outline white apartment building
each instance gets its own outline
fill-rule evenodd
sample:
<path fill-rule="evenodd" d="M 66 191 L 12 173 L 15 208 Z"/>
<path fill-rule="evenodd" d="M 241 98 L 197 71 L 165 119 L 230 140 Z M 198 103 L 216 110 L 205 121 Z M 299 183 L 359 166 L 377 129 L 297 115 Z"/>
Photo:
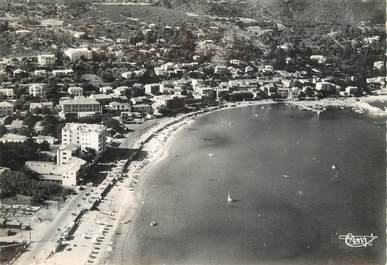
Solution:
<path fill-rule="evenodd" d="M 103 86 L 105 87 L 100 87 L 99 90 L 100 93 L 107 94 L 113 91 L 113 88 L 110 86 Z"/>
<path fill-rule="evenodd" d="M 311 58 L 310 59 L 319 63 L 320 64 L 322 64 L 326 62 L 327 60 L 327 58 L 325 56 L 321 55 L 313 55 L 309 57 Z"/>
<path fill-rule="evenodd" d="M 67 186 L 75 186 L 78 184 L 79 178 L 79 174 L 83 165 L 87 162 L 77 157 L 71 157 L 69 161 L 70 163 L 65 166 L 61 166 L 60 169 L 61 174 L 62 172 L 62 185 Z"/>
<path fill-rule="evenodd" d="M 4 134 L 0 139 L 0 143 L 23 143 L 27 141 L 28 137 L 22 135 L 12 134 Z"/>
<path fill-rule="evenodd" d="M 0 90 L 0 94 L 8 98 L 9 99 L 13 99 L 14 97 L 14 89 L 12 88 L 1 88 Z"/>
<path fill-rule="evenodd" d="M 87 60 L 93 59 L 92 58 L 92 51 L 87 49 L 88 48 L 71 48 L 66 50 L 65 49 L 64 54 L 68 57 L 69 57 L 71 61 L 75 61 L 80 59 L 83 58 Z"/>
<path fill-rule="evenodd" d="M 56 56 L 53 54 L 42 54 L 37 56 L 38 60 L 38 64 L 41 66 L 51 65 L 55 63 L 56 59 Z"/>
<path fill-rule="evenodd" d="M 35 70 L 34 73 L 35 76 L 41 77 L 45 77 L 47 75 L 47 71 L 45 70 Z"/>
<path fill-rule="evenodd" d="M 52 145 L 58 140 L 54 137 L 50 136 L 38 135 L 39 136 L 34 136 L 33 139 L 35 143 L 41 144 L 45 142 L 46 142 L 50 145 Z"/>
<path fill-rule="evenodd" d="M 53 102 L 34 102 L 30 103 L 30 105 L 29 110 L 32 111 L 40 109 L 46 109 L 44 108 L 51 110 L 53 110 L 54 106 Z"/>
<path fill-rule="evenodd" d="M 79 180 L 79 176 L 82 168 L 87 162 L 73 155 L 79 146 L 74 145 L 70 144 L 66 146 L 61 146 L 57 151 L 57 162 L 37 161 L 27 161 L 25 164 L 27 167 L 39 174 L 42 180 L 48 180 L 58 182 L 65 186 L 76 186 Z"/>
<path fill-rule="evenodd" d="M 45 94 L 45 84 L 30 84 L 29 87 L 29 95 L 32 95 L 34 97 L 43 97 Z"/>
<path fill-rule="evenodd" d="M 65 127 L 62 130 L 62 146 L 66 146 L 72 144 L 80 146 L 81 150 L 86 150 L 86 148 L 90 148 L 95 150 L 97 154 L 97 157 L 101 156 L 106 149 L 106 129 L 104 125 L 91 124 L 71 123 L 67 123 Z"/>
<path fill-rule="evenodd" d="M 60 117 L 65 118 L 66 114 L 71 113 L 77 114 L 79 118 L 80 117 L 88 116 L 96 114 L 102 114 L 102 108 L 100 103 L 94 99 L 81 96 L 77 96 L 73 99 L 69 99 L 61 100 L 59 104 L 60 108 L 61 108 L 61 112 L 59 113 Z"/>
<path fill-rule="evenodd" d="M 13 108 L 13 104 L 5 101 L 1 102 L 0 103 L 0 117 L 3 116 L 5 116 L 12 115 L 14 110 Z"/>
<path fill-rule="evenodd" d="M 66 164 L 61 164 L 53 162 L 41 161 L 27 161 L 24 165 L 40 175 L 40 179 L 45 180 L 53 181 L 61 183 L 64 186 L 77 186 L 79 179 L 79 175 L 84 164 L 87 162 L 75 156 L 70 155 Z"/>
<path fill-rule="evenodd" d="M 71 69 L 64 69 L 62 70 L 53 70 L 52 73 L 54 76 L 66 76 L 74 74 L 74 71 Z"/>
<path fill-rule="evenodd" d="M 68 88 L 68 93 L 71 95 L 78 96 L 82 96 L 83 94 L 83 88 L 81 87 L 72 86 Z"/>
<path fill-rule="evenodd" d="M 122 111 L 130 111 L 131 109 L 131 105 L 127 102 L 121 102 L 113 101 L 115 102 L 110 102 L 109 104 L 109 108 L 113 110 Z"/>

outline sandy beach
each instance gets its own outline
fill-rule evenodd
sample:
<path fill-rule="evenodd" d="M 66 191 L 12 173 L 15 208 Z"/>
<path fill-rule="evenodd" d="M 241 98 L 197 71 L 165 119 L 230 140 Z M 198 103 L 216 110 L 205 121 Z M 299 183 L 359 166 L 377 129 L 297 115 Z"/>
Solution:
<path fill-rule="evenodd" d="M 97 211 L 91 211 L 83 216 L 79 226 L 70 240 L 63 243 L 63 249 L 51 256 L 46 260 L 35 264 L 51 264 L 56 265 L 79 264 L 108 264 L 108 257 L 110 252 L 114 251 L 114 238 L 121 234 L 120 230 L 131 222 L 136 218 L 136 212 L 141 208 L 143 200 L 143 194 L 150 191 L 143 190 L 141 178 L 143 173 L 168 155 L 166 151 L 174 133 L 183 128 L 190 125 L 197 116 L 203 115 L 209 111 L 217 109 L 216 108 L 182 115 L 170 119 L 161 121 L 138 139 L 134 145 L 142 147 L 142 150 L 147 154 L 138 161 L 132 161 L 124 174 L 124 178 L 116 183 L 104 199 L 100 203 Z"/>
<path fill-rule="evenodd" d="M 387 110 L 383 109 L 373 106 L 369 103 L 379 102 L 384 103 L 387 107 L 387 95 L 376 95 L 372 96 L 356 98 L 352 97 L 346 98 L 326 98 L 316 101 L 294 101 L 296 102 L 289 101 L 285 101 L 290 104 L 295 103 L 298 105 L 314 108 L 320 109 L 329 107 L 344 108 L 349 108 L 353 110 L 358 113 L 367 113 L 371 115 L 382 116 L 384 117 L 387 116 Z"/>
<path fill-rule="evenodd" d="M 326 181 L 327 175 L 331 175 L 331 159 L 343 166 L 349 156 L 341 156 L 345 147 L 341 144 L 334 145 L 342 149 L 336 153 L 327 146 L 330 156 L 319 155 L 322 144 L 316 150 L 310 142 L 310 137 L 341 143 L 351 125 L 331 139 L 330 129 L 325 123 L 335 121 L 330 119 L 319 119 L 314 115 L 278 104 L 269 108 L 254 107 L 232 110 L 233 105 L 221 112 L 216 110 L 209 115 L 197 114 L 198 119 L 193 126 L 189 119 L 157 134 L 143 147 L 150 152 L 144 167 L 138 173 L 142 182 L 136 189 L 139 208 L 135 212 L 131 223 L 120 226 L 121 235 L 115 235 L 116 252 L 112 252 L 107 260 L 108 264 L 227 264 L 236 260 L 222 261 L 220 257 L 229 257 L 224 252 L 228 247 L 237 254 L 233 257 L 244 260 L 239 264 L 270 264 L 256 262 L 256 258 L 285 257 L 306 252 L 302 246 L 310 244 L 312 249 L 335 247 L 329 244 L 330 233 L 337 228 L 337 222 L 341 223 L 340 227 L 357 227 L 356 220 L 327 212 L 322 213 L 316 205 L 332 205 L 332 211 L 338 213 L 349 206 L 344 203 L 334 207 L 337 198 L 352 196 L 347 185 L 336 186 Z M 256 142 L 262 147 L 258 150 L 252 147 L 252 160 L 261 162 L 258 168 L 243 166 L 246 161 L 240 165 L 232 163 L 238 169 L 240 181 L 235 181 L 235 172 L 221 171 L 232 155 L 234 162 L 246 152 L 246 146 L 233 145 L 227 137 L 244 134 L 251 139 L 256 139 L 258 127 L 260 131 L 258 139 L 263 137 L 268 140 Z M 288 141 L 292 149 L 297 150 L 301 146 L 306 149 L 305 157 L 292 157 L 289 165 L 271 160 L 267 152 L 275 152 L 280 160 L 286 161 L 290 159 L 287 149 L 283 150 L 283 141 Z M 221 202 L 230 187 L 238 201 L 235 209 L 226 210 Z M 358 119 L 356 115 L 346 116 L 348 112 L 333 110 L 323 114 L 329 116 L 333 112 L 342 114 L 342 119 L 334 126 L 339 126 L 343 120 L 348 118 L 362 129 L 363 119 Z M 276 225 L 276 220 L 285 220 L 284 225 L 288 231 L 283 244 L 275 240 L 282 230 Z M 304 119 L 313 124 L 307 131 L 308 137 L 299 136 L 299 124 L 304 124 Z M 351 169 L 343 169 L 341 178 L 352 183 L 355 172 L 344 172 Z M 281 140 L 283 128 L 293 127 L 295 134 Z M 274 264 L 311 264 L 306 256 L 306 260 L 283 262 L 279 262 Z M 363 179 L 367 174 L 362 174 L 355 180 L 364 186 Z M 239 126 L 258 126 L 253 130 L 245 130 Z M 353 260 L 346 259 L 341 264 L 355 264 Z M 329 224 L 323 225 L 313 218 L 320 218 Z M 317 235 L 320 231 L 324 237 L 324 241 L 319 241 Z M 284 180 L 280 174 L 291 175 L 289 179 Z M 149 226 L 152 220 L 159 224 L 155 227 Z M 213 244 L 217 239 L 225 243 L 219 245 Z M 288 246 L 285 240 L 298 242 Z M 244 117 L 249 125 L 241 125 Z M 327 138 L 320 138 L 322 129 Z M 255 224 L 265 227 L 263 232 Z M 299 226 L 299 221 L 303 220 L 304 226 Z M 329 190 L 331 197 L 324 197 Z M 300 233 L 305 235 L 299 238 L 295 236 Z M 256 210 L 262 216 L 257 219 Z M 323 190 L 319 193 L 316 184 Z M 272 126 L 271 132 L 264 131 Z M 297 145 L 297 139 L 304 144 Z M 332 264 L 339 264 L 335 258 Z M 298 119 L 292 119 L 293 115 L 297 115 Z M 227 148 L 223 152 L 217 148 Z M 261 246 L 265 242 L 270 247 Z M 323 259 L 317 264 L 325 264 Z M 240 105 L 253 105 L 245 102 Z M 352 215 L 346 211 L 344 216 Z M 301 168 L 294 165 L 301 163 Z M 283 250 L 275 252 L 274 248 Z M 272 139 L 280 139 L 277 143 Z M 212 263 L 214 259 L 220 263 Z M 233 133 L 234 129 L 240 133 Z M 274 119 L 273 113 L 277 113 Z"/>
<path fill-rule="evenodd" d="M 134 245 L 130 236 L 132 227 L 131 223 L 138 218 L 138 214 L 144 202 L 144 195 L 152 191 L 144 190 L 142 178 L 150 171 L 161 161 L 169 156 L 175 156 L 175 154 L 169 154 L 168 151 L 173 141 L 173 137 L 178 131 L 188 127 L 192 124 L 195 119 L 212 112 L 216 112 L 226 108 L 266 105 L 277 103 L 271 100 L 266 100 L 262 101 L 240 102 L 221 107 L 215 107 L 193 113 L 178 115 L 177 117 L 164 120 L 154 126 L 137 140 L 135 144 L 140 147 L 147 154 L 138 161 L 133 161 L 129 166 L 127 172 L 124 173 L 125 178 L 117 183 L 98 207 L 99 211 L 93 211 L 88 213 L 84 216 L 80 225 L 75 233 L 73 238 L 62 252 L 55 253 L 45 264 L 69 264 L 68 261 L 73 261 L 79 264 L 116 264 L 110 262 L 109 256 L 115 249 L 115 243 L 122 233 L 126 235 L 123 239 L 125 245 Z M 363 109 L 376 114 L 382 113 L 379 109 L 371 106 L 368 102 L 383 100 L 387 100 L 387 96 L 377 96 L 365 98 L 359 101 L 354 98 L 340 99 L 325 99 L 317 102 L 313 101 L 298 101 L 297 103 L 307 106 L 312 107 L 320 106 L 325 107 L 331 106 L 358 109 Z M 89 243 L 93 240 L 93 244 Z"/>

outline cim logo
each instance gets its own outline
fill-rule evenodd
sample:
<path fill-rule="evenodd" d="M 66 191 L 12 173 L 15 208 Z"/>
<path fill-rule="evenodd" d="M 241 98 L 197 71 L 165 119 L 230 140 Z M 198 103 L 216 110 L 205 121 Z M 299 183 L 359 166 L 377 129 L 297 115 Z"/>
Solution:
<path fill-rule="evenodd" d="M 346 245 L 349 247 L 354 248 L 370 247 L 373 245 L 373 241 L 379 237 L 376 236 L 372 234 L 374 233 L 372 233 L 369 235 L 354 235 L 351 233 L 349 233 L 345 235 L 339 235 L 339 237 L 337 237 L 341 240 L 344 240 Z"/>

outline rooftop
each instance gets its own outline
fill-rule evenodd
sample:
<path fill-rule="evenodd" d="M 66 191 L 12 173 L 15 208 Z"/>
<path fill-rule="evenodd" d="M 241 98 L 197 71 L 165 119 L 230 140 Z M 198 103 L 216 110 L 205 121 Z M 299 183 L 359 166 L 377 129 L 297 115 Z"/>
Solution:
<path fill-rule="evenodd" d="M 91 132 L 96 131 L 98 132 L 106 130 L 104 125 L 95 124 L 77 123 L 67 123 L 63 129 L 64 130 L 76 130 L 82 132 Z"/>
<path fill-rule="evenodd" d="M 0 102 L 0 107 L 11 107 L 14 105 L 6 101 L 2 101 L 4 102 Z"/>
<path fill-rule="evenodd" d="M 66 99 L 60 102 L 61 105 L 70 104 L 100 104 L 99 102 L 92 98 L 87 98 L 82 96 L 78 96 L 73 99 Z"/>

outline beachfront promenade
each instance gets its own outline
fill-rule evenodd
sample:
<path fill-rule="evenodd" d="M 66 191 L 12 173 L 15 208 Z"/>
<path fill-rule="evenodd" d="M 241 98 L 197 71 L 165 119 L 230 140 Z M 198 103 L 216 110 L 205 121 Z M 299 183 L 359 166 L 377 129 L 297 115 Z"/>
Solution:
<path fill-rule="evenodd" d="M 58 238 L 63 237 L 63 231 L 73 224 L 74 229 L 77 229 L 79 223 L 75 224 L 75 220 L 80 222 L 88 219 L 81 216 L 82 218 L 73 215 L 75 209 L 79 208 L 77 203 L 82 202 L 82 195 L 78 195 L 76 200 L 73 200 L 65 209 L 61 211 L 56 220 L 47 226 L 47 232 L 42 233 L 42 238 L 33 243 L 30 247 L 30 251 L 22 254 L 15 264 L 47 264 L 47 259 L 50 255 L 51 251 L 56 251 L 58 244 Z M 128 148 L 132 148 L 136 150 L 148 149 L 147 144 L 159 136 L 169 135 L 180 127 L 185 121 L 210 112 L 229 107 L 240 107 L 258 105 L 275 104 L 276 102 L 272 100 L 262 100 L 260 101 L 250 101 L 235 103 L 230 106 L 228 103 L 220 106 L 211 107 L 194 112 L 185 114 L 181 114 L 176 117 L 150 121 L 149 124 L 144 124 L 144 128 L 133 134 L 125 143 Z M 97 187 L 94 187 L 93 197 L 97 198 L 87 206 L 83 208 L 87 211 L 81 215 L 89 215 L 88 211 L 106 196 L 112 197 L 111 201 L 122 200 L 120 193 L 116 190 L 125 189 L 121 184 L 118 188 L 116 184 L 117 180 L 111 173 L 106 180 Z M 319 110 L 314 106 L 317 105 L 321 108 L 326 106 L 321 101 L 305 102 L 298 102 L 290 101 L 283 103 L 291 104 L 303 109 L 315 112 Z M 55 259 L 56 253 L 52 257 L 57 261 L 56 264 L 64 264 Z M 67 256 L 70 256 L 73 251 L 67 252 Z M 129 170 L 133 169 L 133 165 L 129 165 Z M 131 157 L 125 163 L 126 166 L 130 161 Z M 121 175 L 124 170 L 119 170 Z M 40 233 L 38 230 L 32 233 Z M 132 175 L 127 179 L 132 179 Z M 75 241 L 69 240 L 70 243 Z M 76 231 L 71 232 L 76 234 Z M 342 103 L 342 101 L 336 101 Z M 90 233 L 93 234 L 92 230 Z"/>
<path fill-rule="evenodd" d="M 156 122 L 152 121 L 132 137 L 128 135 L 129 139 L 123 143 L 129 148 L 137 150 L 133 154 L 124 161 L 121 161 L 117 164 L 115 169 L 111 171 L 103 182 L 96 187 L 87 187 L 85 191 L 80 192 L 76 197 L 70 200 L 57 218 L 44 227 L 37 230 L 33 229 L 33 234 L 36 233 L 43 236 L 36 236 L 34 242 L 29 246 L 28 251 L 24 253 L 16 260 L 15 264 L 23 265 L 26 264 L 49 264 L 50 261 L 55 261 L 55 264 L 66 264 L 57 257 L 56 251 L 60 249 L 63 244 L 76 246 L 82 236 L 75 237 L 71 239 L 77 232 L 80 226 L 92 227 L 96 224 L 91 223 L 89 215 L 96 215 L 91 213 L 90 210 L 100 206 L 105 197 L 110 197 L 112 201 L 120 201 L 122 196 L 121 191 L 122 189 L 127 189 L 128 181 L 133 179 L 133 173 L 130 174 L 134 170 L 144 167 L 146 163 L 142 166 L 135 163 L 133 166 L 129 164 L 133 161 L 135 154 L 143 149 L 145 145 L 164 131 L 171 130 L 176 130 L 187 119 L 221 108 L 217 106 L 201 110 L 196 112 L 180 115 L 174 118 L 162 119 Z M 129 165 L 129 178 L 126 179 L 124 188 L 120 184 L 117 188 L 118 181 L 122 176 L 128 165 Z M 73 250 L 65 254 L 68 256 L 76 255 L 77 251 Z M 82 199 L 87 192 L 91 193 L 86 201 Z M 91 250 L 89 258 L 95 256 Z M 88 254 L 87 251 L 81 251 L 82 254 Z M 93 238 L 93 233 L 91 230 L 90 237 Z M 114 219 L 109 221 L 113 223 Z"/>

